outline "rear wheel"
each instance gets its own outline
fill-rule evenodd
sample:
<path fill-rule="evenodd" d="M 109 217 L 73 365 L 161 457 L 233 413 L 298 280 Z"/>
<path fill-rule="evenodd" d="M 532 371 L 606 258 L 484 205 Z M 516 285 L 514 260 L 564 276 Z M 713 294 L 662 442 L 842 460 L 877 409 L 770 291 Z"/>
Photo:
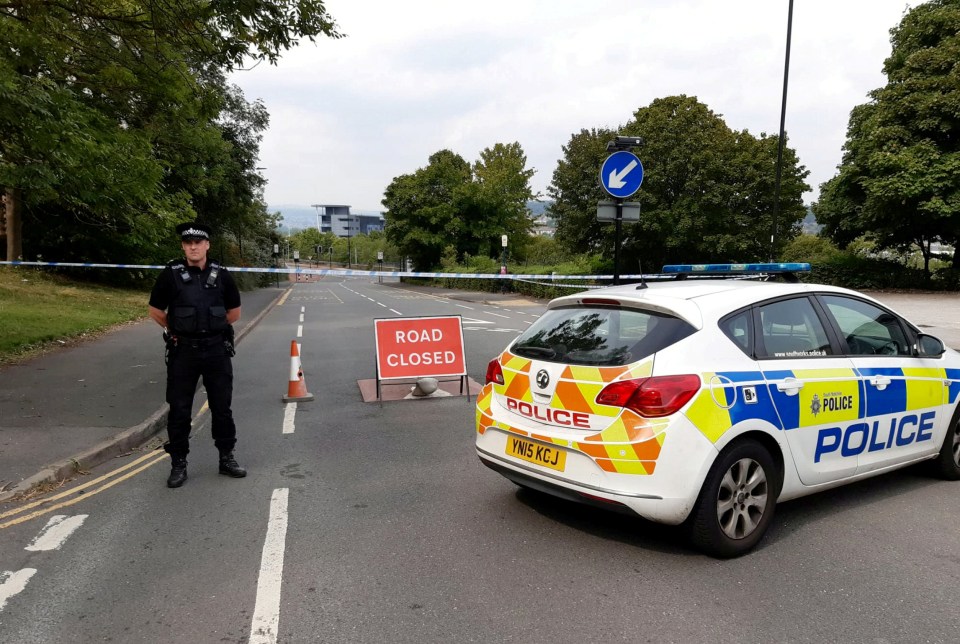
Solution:
<path fill-rule="evenodd" d="M 948 480 L 960 480 L 960 406 L 951 419 L 951 421 L 939 454 L 934 463 L 936 475 Z"/>
<path fill-rule="evenodd" d="M 748 440 L 727 447 L 718 457 L 706 478 L 691 517 L 690 532 L 693 544 L 706 553 L 721 557 L 735 557 L 746 553 L 756 545 L 764 534 L 772 517 L 779 488 L 778 473 L 773 459 L 767 450 L 757 442 Z"/>

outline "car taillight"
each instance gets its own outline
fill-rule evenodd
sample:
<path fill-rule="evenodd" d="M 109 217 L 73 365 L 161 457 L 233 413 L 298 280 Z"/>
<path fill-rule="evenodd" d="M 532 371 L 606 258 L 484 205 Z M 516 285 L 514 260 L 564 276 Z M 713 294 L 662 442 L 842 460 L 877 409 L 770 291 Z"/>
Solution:
<path fill-rule="evenodd" d="M 700 388 L 701 381 L 697 375 L 688 374 L 645 378 L 614 382 L 605 387 L 597 396 L 596 403 L 626 408 L 646 417 L 663 417 L 675 413 L 685 405 Z"/>
<path fill-rule="evenodd" d="M 499 385 L 504 385 L 505 383 L 499 359 L 495 358 L 489 362 L 486 373 L 485 384 L 488 384 L 492 382 Z"/>

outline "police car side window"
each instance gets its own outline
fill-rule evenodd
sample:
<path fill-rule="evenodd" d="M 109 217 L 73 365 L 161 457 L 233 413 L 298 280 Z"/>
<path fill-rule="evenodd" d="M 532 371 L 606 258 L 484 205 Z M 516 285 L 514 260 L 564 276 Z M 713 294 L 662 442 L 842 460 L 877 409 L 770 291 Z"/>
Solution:
<path fill-rule="evenodd" d="M 827 334 L 812 304 L 806 297 L 774 302 L 758 307 L 763 347 L 758 347 L 757 351 L 758 357 L 773 358 L 795 358 L 825 356 L 833 353 Z"/>
<path fill-rule="evenodd" d="M 724 319 L 720 323 L 720 327 L 724 334 L 738 346 L 746 355 L 751 355 L 751 321 L 752 317 L 750 309 L 730 316 Z"/>
<path fill-rule="evenodd" d="M 911 355 L 910 346 L 903 328 L 898 318 L 889 312 L 867 302 L 842 296 L 822 295 L 821 300 L 834 318 L 846 341 L 849 355 Z"/>

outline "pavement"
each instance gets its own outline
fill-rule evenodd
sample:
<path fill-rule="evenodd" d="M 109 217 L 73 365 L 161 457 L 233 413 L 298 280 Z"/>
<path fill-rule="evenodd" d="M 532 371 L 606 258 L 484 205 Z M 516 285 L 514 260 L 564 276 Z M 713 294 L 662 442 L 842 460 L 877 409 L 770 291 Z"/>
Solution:
<path fill-rule="evenodd" d="M 62 480 L 137 448 L 166 428 L 166 421 L 164 348 L 160 328 L 151 319 L 144 319 L 20 364 L 0 368 L 0 502 L 7 501 L 42 483 Z M 242 318 L 235 327 L 241 344 L 245 334 L 269 311 L 286 289 L 271 287 L 242 293 Z M 148 306 L 144 295 L 144 313 Z"/>
<path fill-rule="evenodd" d="M 165 371 L 160 331 L 153 321 L 146 319 L 20 364 L 0 368 L 0 503 L 10 501 L 40 484 L 64 480 L 142 446 L 166 428 Z M 874 297 L 918 324 L 924 331 L 939 337 L 949 346 L 960 351 L 960 295 L 933 293 L 870 293 Z M 520 306 L 546 303 L 511 293 L 473 292 L 386 282 L 383 284 L 457 300 L 506 306 Z M 271 310 L 290 284 L 242 293 L 243 318 L 237 325 L 237 335 L 241 348 L 246 334 Z"/>

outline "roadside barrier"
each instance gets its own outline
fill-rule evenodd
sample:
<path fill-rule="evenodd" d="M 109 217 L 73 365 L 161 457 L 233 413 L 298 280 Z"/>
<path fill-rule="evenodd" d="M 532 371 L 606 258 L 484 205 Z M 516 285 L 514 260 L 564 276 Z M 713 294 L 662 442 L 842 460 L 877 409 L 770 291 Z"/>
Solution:
<path fill-rule="evenodd" d="M 269 267 L 243 267 L 225 266 L 231 272 L 263 273 L 350 277 L 404 277 L 525 281 L 534 280 L 543 280 L 549 276 L 541 274 L 499 274 L 453 273 L 407 271 L 370 271 L 347 269 L 267 268 Z M 0 265 L 46 267 L 90 268 L 104 268 L 162 270 L 166 265 L 146 265 L 56 262 L 0 261 Z M 553 275 L 550 281 L 537 283 L 555 286 L 574 286 L 586 289 L 592 287 L 583 285 L 565 285 L 552 280 L 614 280 L 614 275 Z M 653 276 L 645 274 L 620 275 L 620 279 L 637 280 Z"/>
<path fill-rule="evenodd" d="M 314 400 L 314 395 L 308 392 L 304 379 L 298 344 L 296 340 L 292 340 L 290 354 L 290 375 L 288 385 L 288 392 L 282 398 L 284 403 L 297 402 L 304 402 Z"/>

